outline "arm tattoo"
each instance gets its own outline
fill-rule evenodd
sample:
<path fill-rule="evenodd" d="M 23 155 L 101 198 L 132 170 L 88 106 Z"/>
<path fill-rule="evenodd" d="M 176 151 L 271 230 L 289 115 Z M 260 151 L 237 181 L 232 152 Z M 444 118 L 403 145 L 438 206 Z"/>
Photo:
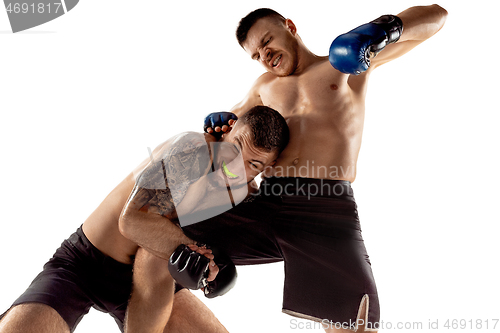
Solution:
<path fill-rule="evenodd" d="M 177 138 L 169 145 L 162 149 L 158 157 L 152 160 L 145 170 L 141 173 L 137 179 L 135 188 L 131 199 L 134 201 L 134 205 L 140 210 L 159 214 L 170 218 L 175 215 L 175 206 L 180 204 L 191 184 L 207 173 L 211 164 L 208 147 L 202 134 L 196 133 L 186 133 Z"/>

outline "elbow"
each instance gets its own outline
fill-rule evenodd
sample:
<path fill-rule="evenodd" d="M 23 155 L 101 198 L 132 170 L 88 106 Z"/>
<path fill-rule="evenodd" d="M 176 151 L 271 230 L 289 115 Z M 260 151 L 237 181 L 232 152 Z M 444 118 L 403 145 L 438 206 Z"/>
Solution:
<path fill-rule="evenodd" d="M 446 21 L 448 14 L 447 10 L 440 6 L 436 4 L 432 5 L 432 7 L 434 11 L 436 16 L 436 24 L 437 28 L 436 32 L 440 30 L 444 25 Z"/>
<path fill-rule="evenodd" d="M 421 12 L 424 16 L 421 21 L 420 29 L 420 36 L 415 39 L 424 41 L 431 37 L 441 30 L 445 23 L 448 13 L 445 9 L 435 3 L 434 5 L 427 6 L 425 12 Z"/>
<path fill-rule="evenodd" d="M 131 240 L 132 236 L 131 225 L 129 215 L 125 209 L 120 216 L 118 223 L 119 232 L 126 238 L 130 240 Z"/>
<path fill-rule="evenodd" d="M 426 6 L 419 6 L 411 7 L 399 14 L 399 16 L 403 22 L 403 36 L 405 36 L 404 40 L 420 41 L 421 42 L 426 40 L 435 34 L 444 26 L 448 13 L 444 8 L 436 4 Z"/>
<path fill-rule="evenodd" d="M 438 12 L 442 15 L 446 17 L 447 13 L 448 14 L 447 10 L 442 7 L 441 6 L 437 4 L 434 4 L 430 7 L 433 7 L 434 10 Z"/>

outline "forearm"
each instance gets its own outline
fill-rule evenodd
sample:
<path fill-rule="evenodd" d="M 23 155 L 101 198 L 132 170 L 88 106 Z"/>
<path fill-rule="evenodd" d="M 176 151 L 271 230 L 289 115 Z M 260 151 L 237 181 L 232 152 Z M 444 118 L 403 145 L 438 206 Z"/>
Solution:
<path fill-rule="evenodd" d="M 399 42 L 410 41 L 422 41 L 428 39 L 442 28 L 446 20 L 447 15 L 447 11 L 443 8 L 436 4 L 428 6 L 418 6 L 409 8 L 397 15 L 403 22 L 403 32 Z"/>
<path fill-rule="evenodd" d="M 155 214 L 138 211 L 129 211 L 125 210 L 120 218 L 119 223 L 120 231 L 124 236 L 158 257 L 168 260 L 170 256 L 180 244 L 194 244 L 194 241 L 183 234 L 182 229 L 165 217 Z"/>

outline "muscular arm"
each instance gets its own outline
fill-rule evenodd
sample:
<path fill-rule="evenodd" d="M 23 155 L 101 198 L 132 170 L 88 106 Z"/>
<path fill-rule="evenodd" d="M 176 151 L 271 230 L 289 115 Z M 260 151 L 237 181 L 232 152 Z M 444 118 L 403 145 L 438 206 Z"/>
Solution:
<path fill-rule="evenodd" d="M 169 212 L 175 208 L 168 208 L 164 205 L 159 206 L 155 203 L 149 203 L 149 200 L 154 198 L 150 192 L 136 185 L 121 215 L 119 223 L 121 233 L 126 237 L 153 254 L 167 260 L 176 248 L 181 244 L 194 244 L 192 240 L 185 236 L 180 227 L 175 224 L 167 217 Z M 165 193 L 155 197 L 157 199 L 166 195 Z"/>
<path fill-rule="evenodd" d="M 428 6 L 418 6 L 409 8 L 397 15 L 403 22 L 403 32 L 400 39 L 397 43 L 389 45 L 372 60 L 370 68 L 372 70 L 381 65 L 399 57 L 408 52 L 415 47 L 438 32 L 444 25 L 448 12 L 437 4 Z"/>
<path fill-rule="evenodd" d="M 172 222 L 176 216 L 175 205 L 179 204 L 186 192 L 190 183 L 207 170 L 208 164 L 203 163 L 203 158 L 200 158 L 200 147 L 196 148 L 190 140 L 180 140 L 174 148 L 159 149 L 159 153 L 154 158 L 137 178 L 135 186 L 120 216 L 119 225 L 121 233 L 126 237 L 156 256 L 167 259 L 180 244 L 193 244 L 194 242 L 186 236 L 178 225 Z M 169 186 L 169 184 L 175 184 L 175 187 Z"/>

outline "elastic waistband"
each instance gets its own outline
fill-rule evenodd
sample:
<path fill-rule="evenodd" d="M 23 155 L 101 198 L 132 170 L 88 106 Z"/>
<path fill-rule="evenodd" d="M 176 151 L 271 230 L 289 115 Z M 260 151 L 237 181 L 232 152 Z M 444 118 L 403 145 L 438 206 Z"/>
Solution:
<path fill-rule="evenodd" d="M 266 196 L 296 196 L 319 197 L 352 198 L 353 198 L 353 192 L 350 182 L 345 180 L 316 179 L 312 178 L 288 177 L 273 177 L 271 178 L 265 178 L 260 185 L 259 194 Z"/>

